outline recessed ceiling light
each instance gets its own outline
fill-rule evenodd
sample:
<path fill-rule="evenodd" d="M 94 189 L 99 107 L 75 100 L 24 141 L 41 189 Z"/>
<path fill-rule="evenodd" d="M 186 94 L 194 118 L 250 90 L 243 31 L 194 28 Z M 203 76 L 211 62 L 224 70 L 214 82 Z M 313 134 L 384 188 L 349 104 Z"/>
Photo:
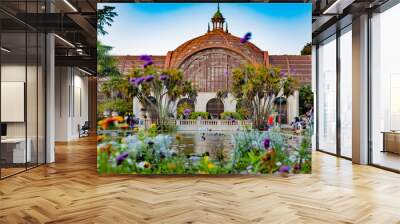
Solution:
<path fill-rule="evenodd" d="M 68 0 L 64 0 L 64 1 L 73 11 L 78 12 L 78 11 Z"/>
<path fill-rule="evenodd" d="M 12 51 L 6 48 L 2 47 L 0 48 L 2 52 L 3 51 L 7 53 L 10 53 Z"/>
<path fill-rule="evenodd" d="M 78 71 L 79 70 L 84 73 L 88 75 L 93 75 L 87 71 L 84 70 L 78 67 Z"/>
<path fill-rule="evenodd" d="M 68 45 L 74 48 L 75 48 L 75 45 L 74 45 L 70 42 L 60 36 L 56 34 L 53 35 Z"/>

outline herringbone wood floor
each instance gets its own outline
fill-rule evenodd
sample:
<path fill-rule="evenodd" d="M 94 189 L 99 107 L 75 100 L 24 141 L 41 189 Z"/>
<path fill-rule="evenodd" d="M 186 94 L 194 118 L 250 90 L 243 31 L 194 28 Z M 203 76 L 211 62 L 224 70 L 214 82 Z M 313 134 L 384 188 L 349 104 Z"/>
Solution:
<path fill-rule="evenodd" d="M 208 176 L 176 177 L 113 176 L 99 177 L 96 172 L 96 143 L 93 137 L 81 141 L 57 145 L 57 163 L 43 166 L 19 175 L 0 181 L 0 223 L 297 223 L 400 223 L 400 175 L 381 170 L 373 167 L 353 165 L 348 161 L 317 152 L 313 156 L 313 175 L 299 175 L 287 178 L 272 176 L 254 176 L 212 177 Z"/>

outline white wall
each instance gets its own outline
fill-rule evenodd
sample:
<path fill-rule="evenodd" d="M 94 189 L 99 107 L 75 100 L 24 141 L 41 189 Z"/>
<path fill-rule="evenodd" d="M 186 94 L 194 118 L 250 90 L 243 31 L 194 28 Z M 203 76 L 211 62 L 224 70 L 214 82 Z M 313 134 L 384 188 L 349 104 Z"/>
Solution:
<path fill-rule="evenodd" d="M 6 64 L 1 66 L 1 81 L 8 82 L 6 81 L 12 82 L 16 81 L 18 82 L 22 82 L 26 83 L 25 77 L 26 75 L 26 68 L 29 75 L 34 72 L 36 75 L 36 67 L 31 66 L 25 67 L 25 65 L 11 64 Z M 8 137 L 25 137 L 25 130 L 26 122 L 7 122 L 7 133 Z M 27 88 L 27 106 L 36 107 L 36 87 L 35 89 Z M 37 118 L 36 114 L 28 113 L 27 118 L 28 122 L 34 121 L 36 123 Z M 28 136 L 29 138 L 30 128 L 36 130 L 36 125 L 30 124 L 28 126 Z M 29 85 L 36 85 L 36 81 L 29 80 Z M 35 105 L 28 105 L 34 101 Z M 1 108 L 1 110 L 7 110 L 7 108 Z"/>
<path fill-rule="evenodd" d="M 23 117 L 26 111 L 26 121 L 24 117 L 20 122 L 5 122 L 7 125 L 7 138 L 25 138 L 27 135 L 29 147 L 31 151 L 31 161 L 35 163 L 38 157 L 40 163 L 44 162 L 45 145 L 44 138 L 45 133 L 44 128 L 45 123 L 44 116 L 44 91 L 43 87 L 44 83 L 43 81 L 44 75 L 42 72 L 42 68 L 36 66 L 14 63 L 10 63 L 8 64 L 2 64 L 1 69 L 1 82 L 20 82 L 26 85 L 26 98 L 24 94 L 25 90 L 23 89 L 18 90 L 22 97 L 22 107 L 17 108 L 5 107 L 1 108 L 2 112 L 11 113 L 18 113 L 12 110 L 21 110 L 17 112 L 22 114 Z M 3 92 L 4 88 L 2 91 L 2 98 L 7 97 L 7 93 Z"/>
<path fill-rule="evenodd" d="M 204 112 L 206 111 L 206 106 L 208 101 L 214 98 L 216 98 L 216 92 L 199 92 L 197 98 L 195 106 L 195 111 L 199 111 Z M 227 98 L 223 100 L 224 108 L 224 112 L 235 112 L 236 110 L 236 101 L 232 95 L 230 94 L 229 93 Z"/>
<path fill-rule="evenodd" d="M 78 125 L 83 125 L 85 121 L 88 121 L 88 78 L 81 72 L 78 69 L 70 67 L 56 67 L 55 98 L 55 141 L 67 141 L 79 138 Z"/>
<path fill-rule="evenodd" d="M 1 81 L 15 81 L 27 83 L 25 81 L 26 70 L 25 63 L 24 65 L 12 64 L 1 65 Z M 9 122 L 11 123 L 7 123 L 7 137 L 25 137 L 25 122 Z M 7 110 L 7 108 L 1 108 L 1 110 Z M 32 69 L 28 67 L 28 70 Z"/>
<path fill-rule="evenodd" d="M 289 96 L 287 100 L 287 114 L 288 122 L 290 125 L 290 122 L 294 120 L 295 117 L 299 116 L 299 91 L 297 90 L 295 90 L 293 94 L 294 95 Z"/>

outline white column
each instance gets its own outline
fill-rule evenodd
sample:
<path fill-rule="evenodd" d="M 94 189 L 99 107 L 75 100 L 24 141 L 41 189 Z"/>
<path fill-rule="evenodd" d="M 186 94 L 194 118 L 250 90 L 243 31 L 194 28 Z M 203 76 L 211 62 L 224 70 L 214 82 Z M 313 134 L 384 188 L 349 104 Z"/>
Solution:
<path fill-rule="evenodd" d="M 46 163 L 50 163 L 55 162 L 55 147 L 54 143 L 55 131 L 55 43 L 53 34 L 47 34 L 46 39 L 46 67 L 46 111 Z"/>
<path fill-rule="evenodd" d="M 316 129 L 315 125 L 316 125 L 317 114 L 315 113 L 317 96 L 316 93 L 317 88 L 316 83 L 317 65 L 316 67 L 317 59 L 317 50 L 315 45 L 312 45 L 312 87 L 313 95 L 314 103 L 313 101 L 314 115 L 314 119 L 313 123 L 314 125 L 313 129 L 312 144 L 312 150 L 316 150 Z"/>
<path fill-rule="evenodd" d="M 236 105 L 237 103 L 235 99 L 232 94 L 228 94 L 228 97 L 227 98 L 223 100 L 224 108 L 224 112 L 236 112 Z"/>
<path fill-rule="evenodd" d="M 136 117 L 139 118 L 141 117 L 141 110 L 142 106 L 138 99 L 135 96 L 133 99 L 133 112 Z"/>
<path fill-rule="evenodd" d="M 368 160 L 368 38 L 368 16 L 365 14 L 357 18 L 353 19 L 352 30 L 352 77 L 352 93 L 353 97 L 352 104 L 352 159 L 354 163 L 363 164 L 367 164 Z"/>

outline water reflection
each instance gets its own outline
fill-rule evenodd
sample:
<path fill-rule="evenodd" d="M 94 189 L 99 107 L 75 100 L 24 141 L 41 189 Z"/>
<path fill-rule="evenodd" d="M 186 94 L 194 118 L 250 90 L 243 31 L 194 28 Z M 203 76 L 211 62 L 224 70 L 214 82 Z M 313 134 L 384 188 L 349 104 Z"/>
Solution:
<path fill-rule="evenodd" d="M 205 154 L 209 154 L 212 159 L 225 160 L 231 157 L 231 150 L 233 149 L 233 145 L 232 136 L 236 132 L 208 132 L 190 131 L 180 132 L 178 131 L 177 133 L 172 135 L 173 139 L 172 148 L 178 152 L 183 153 L 186 155 L 196 155 L 200 156 Z"/>

